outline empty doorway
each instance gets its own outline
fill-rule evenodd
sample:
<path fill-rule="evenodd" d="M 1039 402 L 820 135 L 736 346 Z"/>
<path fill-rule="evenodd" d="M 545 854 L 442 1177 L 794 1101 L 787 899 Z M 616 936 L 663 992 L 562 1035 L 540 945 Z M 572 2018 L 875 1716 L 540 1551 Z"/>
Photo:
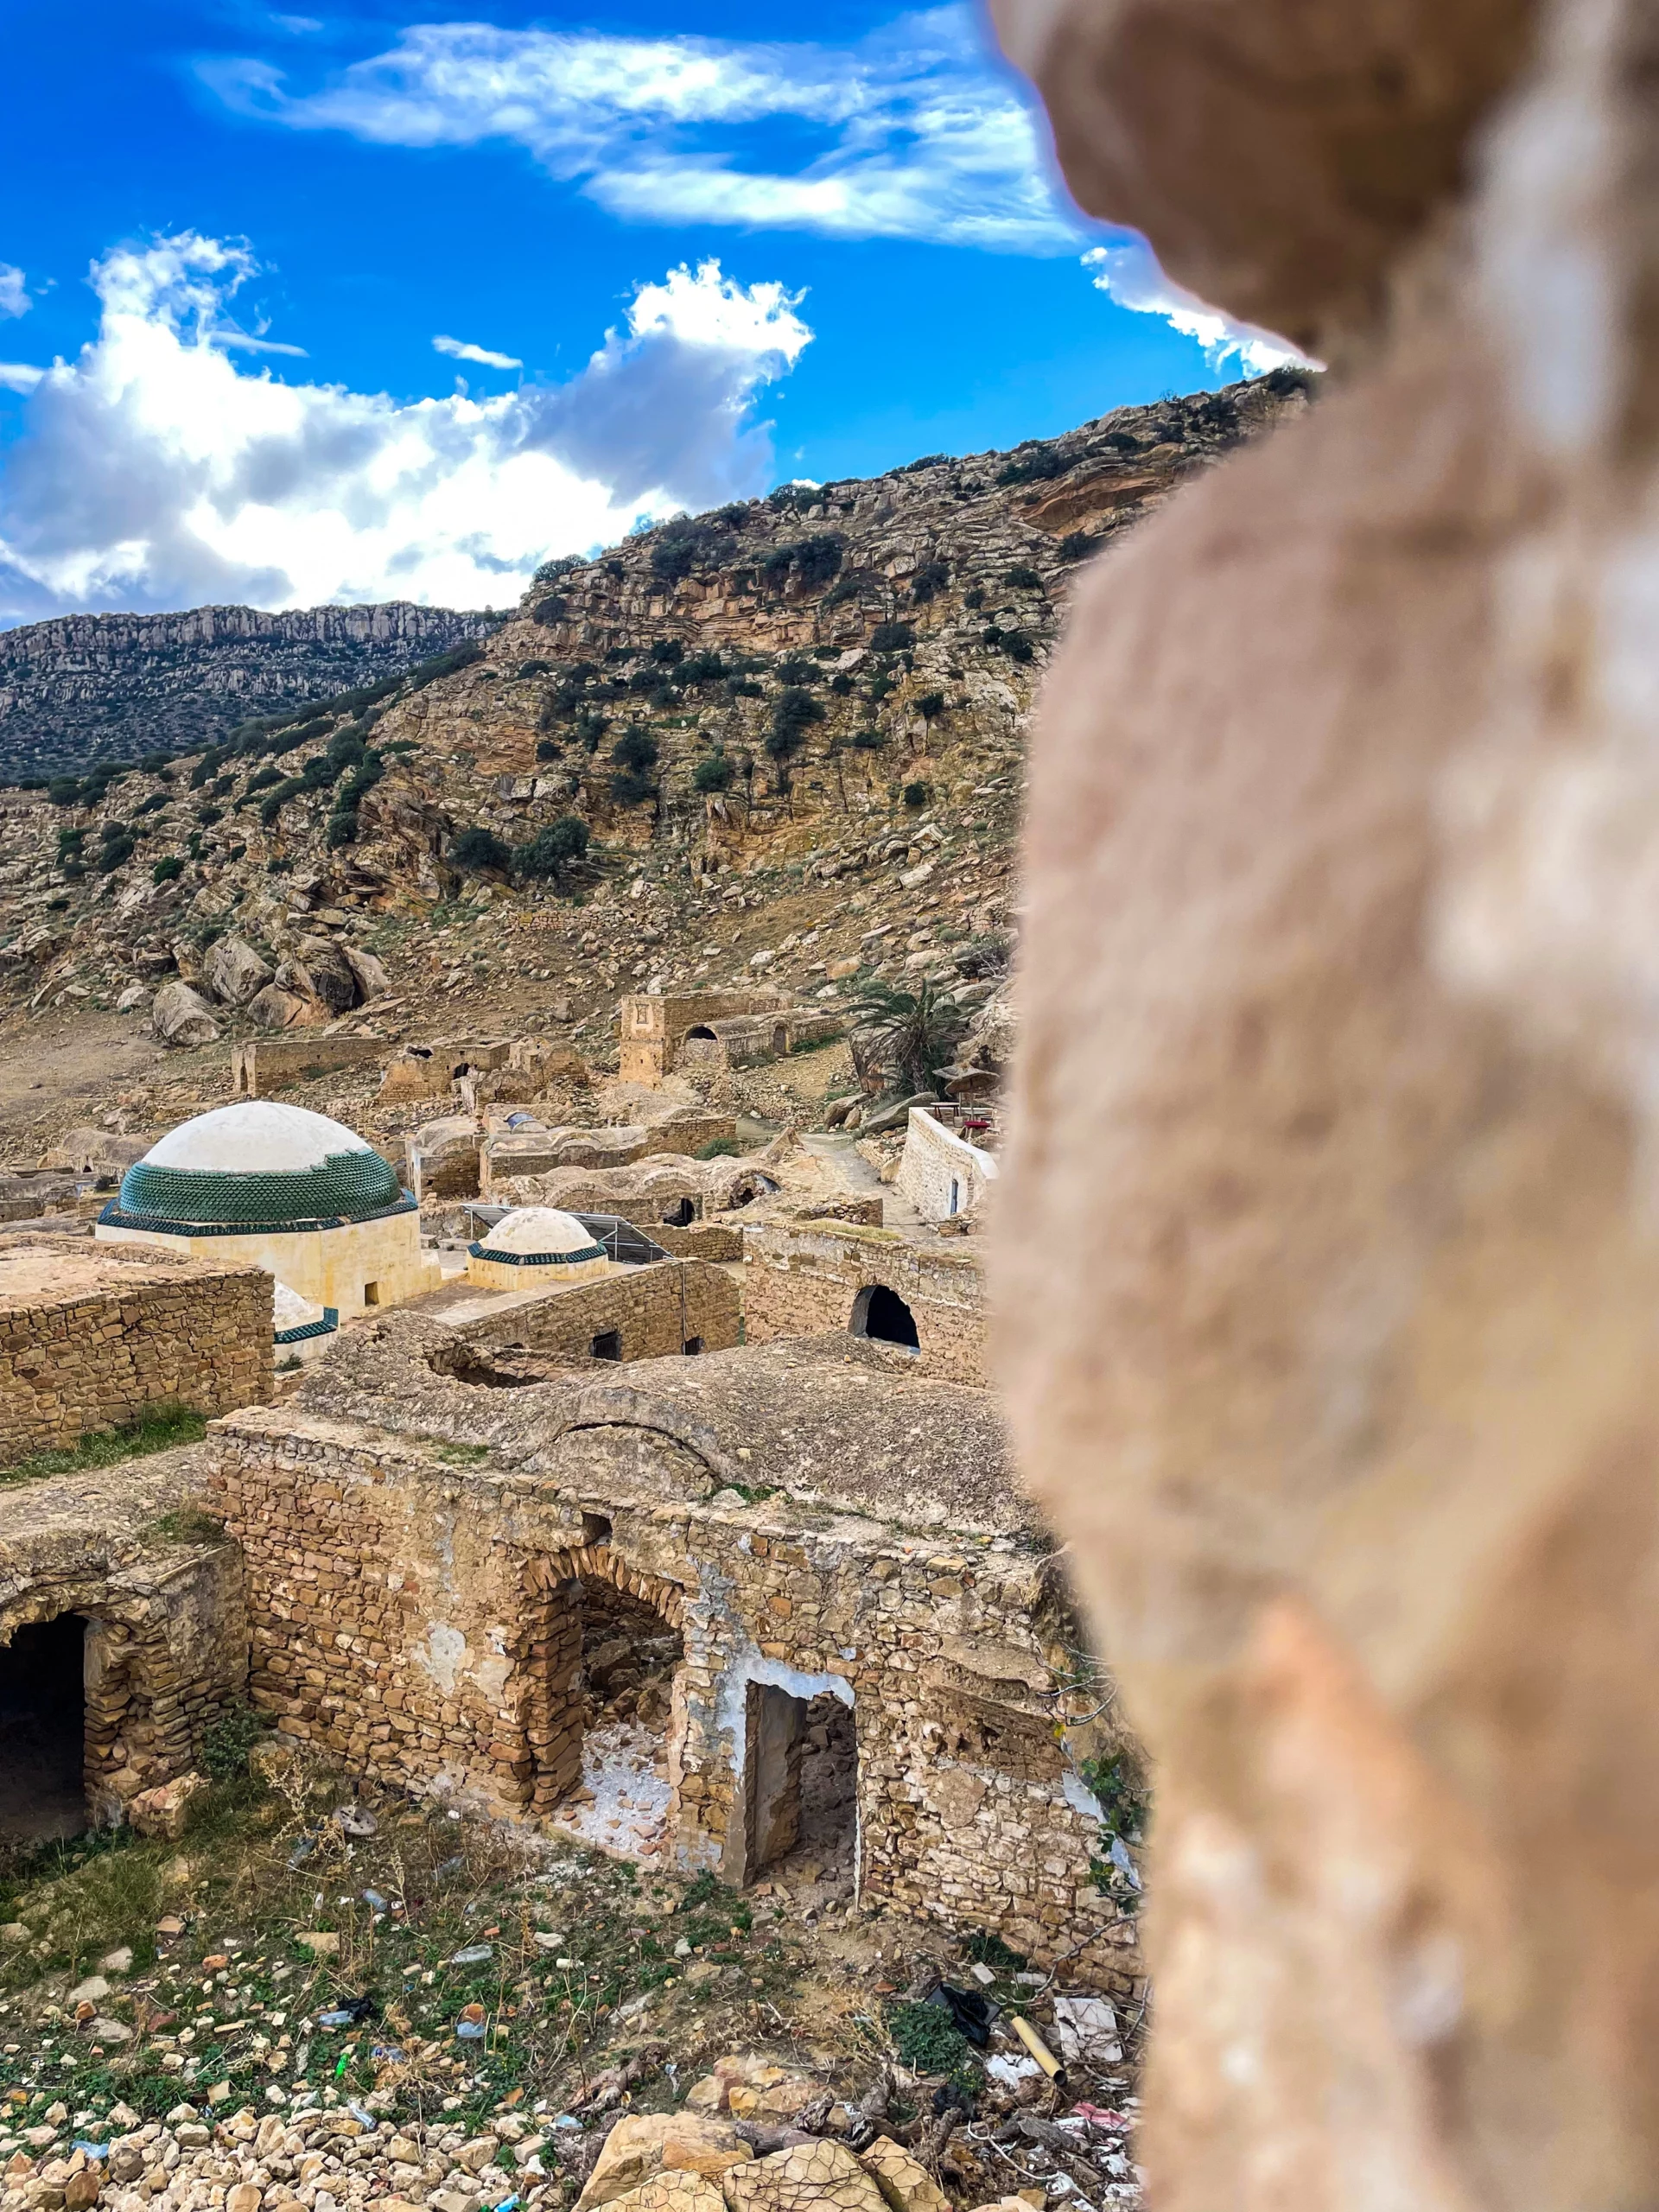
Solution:
<path fill-rule="evenodd" d="M 751 1683 L 747 1694 L 745 1777 L 746 1876 L 751 1882 L 762 1875 L 815 1893 L 822 1902 L 851 1895 L 855 1875 L 857 1778 L 855 1726 L 851 1706 L 834 1690 L 804 1697 L 770 1683 Z"/>
<path fill-rule="evenodd" d="M 0 1840 L 42 1842 L 78 1835 L 87 1825 L 85 1780 L 85 1621 L 78 1615 L 64 1614 L 48 1622 L 25 1624 L 0 1651 Z"/>

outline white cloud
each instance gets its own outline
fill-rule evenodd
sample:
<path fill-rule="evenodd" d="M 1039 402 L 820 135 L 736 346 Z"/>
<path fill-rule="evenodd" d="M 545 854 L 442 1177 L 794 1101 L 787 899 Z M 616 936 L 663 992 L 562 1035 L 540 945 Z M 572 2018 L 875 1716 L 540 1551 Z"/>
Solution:
<path fill-rule="evenodd" d="M 523 367 L 522 359 L 445 335 L 435 335 L 431 341 L 434 349 L 446 356 L 504 371 Z"/>
<path fill-rule="evenodd" d="M 33 304 L 27 289 L 24 270 L 13 264 L 0 262 L 0 317 L 10 318 L 20 317 L 27 313 Z"/>
<path fill-rule="evenodd" d="M 291 92 L 283 72 L 256 58 L 203 62 L 203 79 L 237 111 L 298 130 L 338 130 L 373 143 L 425 148 L 506 139 L 526 148 L 553 176 L 573 182 L 613 213 L 632 219 L 806 229 L 842 238 L 905 237 L 1016 251 L 1062 252 L 1076 246 L 1079 227 L 1048 180 L 1031 110 L 1007 79 L 991 68 L 969 11 L 950 6 L 912 15 L 851 47 L 509 29 L 474 22 L 413 24 L 385 52 L 353 64 L 317 91 Z M 780 134 L 803 149 L 786 169 L 775 165 Z"/>
<path fill-rule="evenodd" d="M 1286 340 L 1253 325 L 1235 321 L 1173 282 L 1161 270 L 1148 245 L 1138 236 L 1129 232 L 1116 242 L 1092 249 L 1081 257 L 1095 286 L 1126 309 L 1160 315 L 1202 346 L 1212 368 L 1218 372 L 1235 359 L 1245 374 L 1256 377 L 1285 364 L 1306 364 L 1306 358 Z"/>
<path fill-rule="evenodd" d="M 26 620 L 70 608 L 159 608 L 235 600 L 275 607 L 400 597 L 467 607 L 511 600 L 544 556 L 616 540 L 635 522 L 753 493 L 771 480 L 772 452 L 753 404 L 763 385 L 785 374 L 811 339 L 795 296 L 772 283 L 743 286 L 710 262 L 639 287 L 626 317 L 573 379 L 479 402 L 461 394 L 410 403 L 243 368 L 225 352 L 227 302 L 256 272 L 247 248 L 188 233 L 109 252 L 91 272 L 103 308 L 98 334 L 75 361 L 33 371 L 22 438 L 0 458 L 0 617 Z"/>
<path fill-rule="evenodd" d="M 48 372 L 30 364 L 0 362 L 0 388 L 24 394 L 34 391 Z"/>

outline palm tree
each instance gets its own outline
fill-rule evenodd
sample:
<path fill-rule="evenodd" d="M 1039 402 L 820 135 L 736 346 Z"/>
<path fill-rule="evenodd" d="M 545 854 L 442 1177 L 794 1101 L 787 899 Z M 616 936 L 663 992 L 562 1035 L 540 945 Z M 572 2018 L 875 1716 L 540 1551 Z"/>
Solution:
<path fill-rule="evenodd" d="M 854 1028 L 866 1045 L 869 1060 L 893 1072 L 901 1089 L 913 1091 L 935 1088 L 939 1072 L 949 1063 L 966 1027 L 966 1017 L 957 1001 L 925 980 L 912 994 L 877 980 L 866 986 L 865 995 L 849 1010 Z"/>

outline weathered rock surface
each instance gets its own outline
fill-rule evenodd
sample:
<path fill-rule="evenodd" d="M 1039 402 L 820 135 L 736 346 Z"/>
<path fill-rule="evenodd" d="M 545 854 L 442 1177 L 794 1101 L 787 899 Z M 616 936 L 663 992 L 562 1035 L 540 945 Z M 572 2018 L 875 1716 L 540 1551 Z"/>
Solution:
<path fill-rule="evenodd" d="M 245 940 L 232 935 L 218 938 L 208 950 L 202 976 L 215 998 L 224 1004 L 238 1007 L 245 1007 L 273 979 L 272 967 Z"/>
<path fill-rule="evenodd" d="M 687 2113 L 626 2115 L 611 2132 L 577 2202 L 577 2212 L 612 2202 L 662 2171 L 715 2178 L 752 2158 L 752 2150 L 728 2121 Z"/>
<path fill-rule="evenodd" d="M 163 985 L 152 1001 L 151 1025 L 156 1035 L 166 1045 L 179 1047 L 196 1046 L 215 1041 L 220 1033 L 211 1006 L 187 982 L 177 981 Z"/>

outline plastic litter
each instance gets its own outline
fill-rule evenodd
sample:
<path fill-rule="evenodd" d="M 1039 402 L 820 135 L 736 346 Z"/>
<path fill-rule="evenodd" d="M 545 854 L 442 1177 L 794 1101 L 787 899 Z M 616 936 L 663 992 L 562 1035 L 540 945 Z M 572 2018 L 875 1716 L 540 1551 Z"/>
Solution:
<path fill-rule="evenodd" d="M 1130 1854 L 1122 1837 L 1115 1834 L 1112 1839 L 1109 1854 L 1111 1863 L 1125 1874 L 1136 1891 L 1141 1891 L 1141 1882 Z"/>
<path fill-rule="evenodd" d="M 463 1855 L 456 1854 L 441 1863 L 435 1870 L 438 1876 L 442 1878 L 460 1871 L 465 1863 Z"/>
<path fill-rule="evenodd" d="M 377 2044 L 372 2046 L 372 2057 L 376 2063 L 403 2063 L 404 2057 L 403 2048 L 396 2045 Z"/>
<path fill-rule="evenodd" d="M 364 2126 L 372 2132 L 378 2125 L 375 2116 L 359 2102 L 353 2101 L 347 2103 L 347 2112 Z"/>
<path fill-rule="evenodd" d="M 75 2139 L 71 2148 L 81 2152 L 89 2161 L 106 2159 L 109 2155 L 109 2145 L 98 2144 L 81 2139 Z"/>
<path fill-rule="evenodd" d="M 315 1833 L 307 1832 L 299 1837 L 289 1853 L 287 1863 L 290 1870 L 297 1868 L 315 1849 L 318 1839 Z"/>
<path fill-rule="evenodd" d="M 947 2012 L 959 2031 L 974 2047 L 983 2050 L 988 2046 L 994 2012 L 987 1999 L 979 1991 L 965 1991 L 941 1983 L 925 2001 Z"/>
<path fill-rule="evenodd" d="M 1035 2078 L 1041 2071 L 1035 2059 L 1028 2056 L 1018 2056 L 999 2053 L 988 2060 L 986 2070 L 988 2076 L 1004 2088 L 1016 2088 L 1020 2082 Z"/>
<path fill-rule="evenodd" d="M 454 1965 L 467 1965 L 485 1962 L 493 1956 L 493 1946 L 487 1942 L 480 1942 L 463 1947 L 452 1955 L 448 1963 Z"/>
<path fill-rule="evenodd" d="M 583 2125 L 581 2120 L 571 2114 L 567 2113 L 557 2116 L 551 2124 L 559 2130 L 581 2132 Z"/>
<path fill-rule="evenodd" d="M 363 1900 L 368 1903 L 374 1910 L 384 1911 L 387 1910 L 387 1901 L 382 1894 L 372 1888 L 367 1888 L 361 1893 Z"/>
<path fill-rule="evenodd" d="M 319 2016 L 318 2025 L 337 2027 L 358 2024 L 378 2016 L 379 2009 L 378 2002 L 372 1995 L 365 1993 L 346 1999 L 338 2006 Z"/>
<path fill-rule="evenodd" d="M 461 2020 L 457 2024 L 455 2031 L 458 2038 L 464 2040 L 483 2040 L 486 2034 L 486 2024 L 480 2021 Z"/>
<path fill-rule="evenodd" d="M 1135 2123 L 1129 2116 L 1119 2112 L 1098 2107 L 1087 2101 L 1078 2101 L 1073 2108 L 1074 2114 L 1088 2121 L 1090 2125 L 1116 2133 L 1129 2133 Z"/>
<path fill-rule="evenodd" d="M 353 2024 L 353 2016 L 347 2009 L 337 2008 L 318 2015 L 318 2025 L 326 2028 L 338 2028 Z"/>
<path fill-rule="evenodd" d="M 352 1804 L 346 1804 L 336 1808 L 332 1816 L 333 1820 L 344 1834 L 353 1838 L 373 1837 L 378 1832 L 378 1823 L 373 1815 L 365 1809 Z"/>

